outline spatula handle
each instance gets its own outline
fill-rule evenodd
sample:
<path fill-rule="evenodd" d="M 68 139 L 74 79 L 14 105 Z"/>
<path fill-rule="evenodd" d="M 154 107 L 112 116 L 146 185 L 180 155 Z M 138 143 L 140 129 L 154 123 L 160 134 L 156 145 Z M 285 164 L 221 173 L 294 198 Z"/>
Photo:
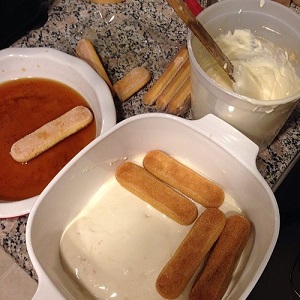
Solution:
<path fill-rule="evenodd" d="M 234 82 L 233 72 L 234 66 L 228 58 L 223 52 L 203 26 L 195 17 L 183 0 L 167 0 L 171 6 L 178 15 L 185 23 L 204 46 L 216 60 L 219 64 Z"/>

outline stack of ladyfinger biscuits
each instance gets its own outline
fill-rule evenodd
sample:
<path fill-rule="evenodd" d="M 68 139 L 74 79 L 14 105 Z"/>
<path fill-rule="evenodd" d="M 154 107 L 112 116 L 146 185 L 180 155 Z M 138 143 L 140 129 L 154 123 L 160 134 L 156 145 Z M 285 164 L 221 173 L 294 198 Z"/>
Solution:
<path fill-rule="evenodd" d="M 227 218 L 219 208 L 224 200 L 224 191 L 220 186 L 204 177 L 176 160 L 161 150 L 154 150 L 147 153 L 143 160 L 143 167 L 127 161 L 118 168 L 115 175 L 118 182 L 125 188 L 180 224 L 185 225 L 193 224 L 190 230 L 173 255 L 159 274 L 156 283 L 156 289 L 161 296 L 167 299 L 174 299 L 180 296 L 195 275 L 197 276 L 191 288 L 189 300 L 214 300 L 221 299 L 229 286 L 236 264 L 248 240 L 251 230 L 251 222 L 243 215 L 234 215 Z M 199 217 L 196 202 L 206 208 Z"/>
<path fill-rule="evenodd" d="M 190 106 L 191 95 L 190 74 L 190 67 L 188 51 L 186 47 L 182 47 L 168 65 L 162 74 L 158 79 L 143 96 L 143 100 L 144 104 L 149 105 L 156 105 L 157 109 L 167 112 L 171 114 L 178 115 L 184 114 Z"/>
<path fill-rule="evenodd" d="M 171 114 L 178 115 L 182 115 L 189 109 L 191 97 L 190 72 L 190 66 L 187 47 L 182 47 L 177 53 L 167 66 L 167 67 L 158 79 L 152 85 L 148 91 L 143 95 L 143 103 L 146 105 L 155 105 L 159 111 L 164 111 Z M 78 57 L 84 60 L 94 68 L 97 72 L 107 83 L 111 91 L 113 96 L 117 96 L 121 102 L 127 101 L 132 96 L 138 92 L 150 82 L 151 78 L 150 72 L 146 68 L 141 66 L 135 67 L 122 78 L 113 84 L 109 78 L 97 53 L 90 40 L 86 39 L 82 39 L 78 43 L 75 50 Z"/>

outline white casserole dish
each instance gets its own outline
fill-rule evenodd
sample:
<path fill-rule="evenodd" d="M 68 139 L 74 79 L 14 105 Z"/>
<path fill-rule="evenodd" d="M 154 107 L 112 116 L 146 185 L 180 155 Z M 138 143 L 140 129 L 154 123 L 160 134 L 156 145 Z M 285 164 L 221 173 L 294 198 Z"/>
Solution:
<path fill-rule="evenodd" d="M 43 191 L 29 216 L 26 234 L 28 252 L 39 279 L 38 290 L 33 299 L 82 299 L 82 295 L 62 267 L 59 255 L 59 245 L 61 237 L 66 227 L 106 181 L 114 175 L 116 169 L 124 157 L 129 159 L 153 149 L 160 149 L 189 162 L 196 169 L 201 170 L 204 175 L 220 184 L 235 200 L 245 215 L 254 223 L 254 239 L 251 251 L 244 270 L 239 276 L 238 282 L 232 289 L 227 299 L 245 299 L 253 288 L 264 269 L 274 248 L 279 233 L 279 214 L 277 204 L 273 193 L 256 168 L 255 161 L 258 151 L 258 147 L 246 137 L 227 123 L 212 115 L 208 115 L 199 120 L 193 121 L 186 120 L 170 115 L 153 113 L 136 116 L 123 121 L 99 137 L 89 145 L 66 166 Z"/>
<path fill-rule="evenodd" d="M 54 80 L 65 84 L 71 87 L 82 95 L 91 107 L 93 111 L 96 122 L 96 136 L 98 136 L 116 124 L 116 113 L 112 96 L 108 87 L 104 80 L 84 61 L 60 51 L 50 48 L 8 48 L 0 51 L 1 78 L 0 83 L 21 78 L 45 78 Z M 29 213 L 33 205 L 37 201 L 37 196 L 19 201 L 5 201 L 0 199 L 0 218 L 6 218 L 24 215 Z"/>

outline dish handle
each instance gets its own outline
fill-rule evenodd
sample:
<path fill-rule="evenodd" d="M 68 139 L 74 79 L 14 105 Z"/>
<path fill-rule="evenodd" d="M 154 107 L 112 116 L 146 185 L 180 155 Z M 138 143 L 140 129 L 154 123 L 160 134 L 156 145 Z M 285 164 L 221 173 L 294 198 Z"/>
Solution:
<path fill-rule="evenodd" d="M 53 284 L 46 276 L 47 275 L 43 275 L 43 278 L 41 278 L 41 281 L 39 276 L 39 282 L 37 290 L 34 295 L 33 294 L 32 300 L 53 300 L 51 299 L 60 300 L 65 300 L 65 298 L 61 295 Z"/>
<path fill-rule="evenodd" d="M 200 132 L 219 145 L 232 155 L 244 163 L 254 171 L 258 172 L 256 165 L 256 158 L 259 152 L 259 148 L 256 144 L 243 134 L 235 128 L 229 124 L 213 114 L 209 114 L 198 120 L 189 120 L 189 125 L 192 125 L 194 129 Z"/>

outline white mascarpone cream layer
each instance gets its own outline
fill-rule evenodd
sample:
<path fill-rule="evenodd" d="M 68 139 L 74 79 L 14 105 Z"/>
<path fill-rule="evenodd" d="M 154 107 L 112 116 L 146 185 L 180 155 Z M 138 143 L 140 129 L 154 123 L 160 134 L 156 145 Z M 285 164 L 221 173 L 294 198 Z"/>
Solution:
<path fill-rule="evenodd" d="M 163 299 L 157 292 L 155 286 L 156 278 L 177 248 L 191 227 L 178 224 L 120 186 L 116 179 L 112 178 L 102 186 L 89 203 L 71 223 L 66 229 L 62 237 L 60 247 L 61 260 L 64 268 L 72 277 L 85 293 L 87 299 L 148 299 Z M 221 206 L 222 211 L 240 211 L 233 199 L 226 194 L 225 203 Z M 190 285 L 178 299 L 188 299 Z M 199 204 L 199 214 L 204 210 Z"/>

